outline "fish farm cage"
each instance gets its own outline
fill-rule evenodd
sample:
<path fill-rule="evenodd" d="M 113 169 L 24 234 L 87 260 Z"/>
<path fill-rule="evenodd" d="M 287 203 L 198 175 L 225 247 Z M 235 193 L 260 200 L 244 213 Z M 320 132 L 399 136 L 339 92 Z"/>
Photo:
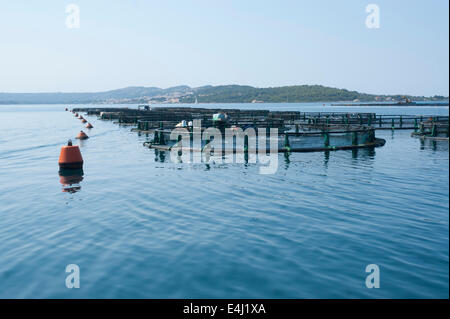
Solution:
<path fill-rule="evenodd" d="M 201 121 L 201 127 L 205 128 L 212 127 L 219 128 L 224 134 L 226 129 L 240 129 L 245 132 L 249 129 L 254 129 L 257 133 L 262 129 L 266 132 L 267 140 L 265 147 L 269 147 L 269 133 L 271 129 L 277 129 L 277 140 L 273 141 L 278 147 L 279 152 L 303 152 L 366 148 L 377 147 L 385 144 L 385 140 L 374 137 L 376 130 L 385 129 L 409 129 L 414 130 L 413 136 L 421 136 L 439 138 L 448 138 L 448 116 L 398 115 L 378 115 L 374 113 L 328 112 L 273 111 L 265 110 L 248 110 L 221 108 L 200 108 L 184 107 L 149 107 L 145 109 L 127 108 L 74 108 L 72 112 L 84 112 L 89 116 L 96 116 L 102 120 L 112 121 L 116 124 L 130 126 L 132 131 L 152 136 L 152 139 L 144 143 L 147 147 L 164 150 L 169 150 L 180 145 L 178 138 L 171 138 L 170 134 L 173 129 L 180 127 L 190 132 L 190 141 L 197 137 L 193 131 L 196 122 Z M 243 142 L 249 145 L 243 147 L 244 151 L 254 145 L 253 141 L 247 137 L 247 142 L 239 140 L 238 145 L 223 144 L 223 148 L 228 147 L 238 152 Z M 204 138 L 201 145 L 195 150 L 203 150 L 208 140 Z M 183 148 L 194 148 L 192 143 L 188 146 L 184 144 Z"/>
<path fill-rule="evenodd" d="M 438 123 L 432 120 L 430 121 L 422 122 L 419 124 L 419 128 L 414 131 L 411 135 L 414 137 L 419 137 L 423 139 L 445 140 L 449 141 L 449 126 L 448 119 L 446 123 L 442 121 Z"/>
<path fill-rule="evenodd" d="M 320 129 L 306 132 L 302 131 L 294 132 L 279 132 L 271 134 L 271 128 L 259 128 L 256 130 L 251 127 L 245 130 L 236 130 L 232 128 L 228 128 L 224 131 L 219 129 L 220 136 L 211 136 L 208 130 L 199 128 L 184 129 L 177 131 L 162 129 L 155 129 L 153 134 L 153 139 L 144 143 L 146 147 L 168 151 L 172 149 L 203 152 L 209 143 L 212 153 L 217 146 L 223 153 L 254 152 L 258 152 L 262 149 L 266 152 L 273 150 L 280 152 L 304 152 L 346 150 L 362 148 L 367 148 L 383 146 L 386 140 L 375 138 L 375 129 L 365 126 L 329 125 Z"/>
<path fill-rule="evenodd" d="M 377 115 L 374 113 L 359 113 L 355 114 L 345 113 L 337 114 L 339 113 L 323 114 L 310 114 L 299 122 L 304 126 L 314 126 L 322 124 L 345 124 L 350 125 L 352 124 L 372 126 L 376 129 L 418 129 L 421 122 L 428 121 L 436 123 L 448 123 L 448 116 L 434 116 L 430 117 L 428 116 L 406 115 Z"/>
<path fill-rule="evenodd" d="M 308 125 L 313 127 L 319 124 L 331 124 L 364 125 L 371 126 L 377 129 L 418 129 L 421 122 L 432 121 L 436 123 L 448 123 L 448 116 L 390 115 L 378 115 L 374 113 L 325 112 L 276 111 L 262 110 L 251 110 L 229 109 L 223 108 L 215 109 L 188 107 L 154 107 L 147 110 L 127 108 L 74 108 L 73 111 L 78 112 L 85 112 L 89 115 L 95 115 L 104 120 L 112 120 L 121 125 L 126 125 L 135 126 L 134 131 L 146 131 L 155 129 L 160 127 L 160 122 L 162 122 L 164 127 L 173 127 L 181 121 L 191 121 L 198 118 L 209 125 L 214 114 L 219 113 L 227 114 L 230 124 L 242 126 L 249 125 L 261 127 L 276 127 L 281 128 L 285 125 L 301 124 L 305 127 Z"/>

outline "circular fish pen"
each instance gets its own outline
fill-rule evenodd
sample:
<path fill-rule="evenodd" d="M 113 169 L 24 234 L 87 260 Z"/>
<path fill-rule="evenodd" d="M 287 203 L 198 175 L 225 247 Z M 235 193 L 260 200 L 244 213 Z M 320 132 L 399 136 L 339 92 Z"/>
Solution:
<path fill-rule="evenodd" d="M 146 147 L 162 150 L 170 151 L 174 149 L 185 151 L 203 152 L 209 148 L 210 152 L 218 151 L 224 153 L 255 152 L 313 152 L 347 150 L 378 147 L 385 145 L 385 139 L 375 138 L 375 129 L 369 126 L 329 124 L 314 128 L 300 129 L 300 125 L 296 125 L 296 130 L 279 132 L 274 128 L 256 128 L 250 127 L 245 130 L 234 128 L 217 129 L 213 135 L 209 129 L 205 129 L 192 127 L 179 130 L 155 129 L 153 139 L 143 143 Z"/>

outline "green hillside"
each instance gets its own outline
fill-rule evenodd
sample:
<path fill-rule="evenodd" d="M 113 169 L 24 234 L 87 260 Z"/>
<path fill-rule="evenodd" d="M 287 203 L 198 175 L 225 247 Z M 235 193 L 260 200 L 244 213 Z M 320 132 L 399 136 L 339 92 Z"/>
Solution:
<path fill-rule="evenodd" d="M 240 103 L 263 102 L 269 103 L 300 102 L 331 102 L 352 101 L 356 99 L 362 102 L 383 101 L 387 99 L 399 101 L 405 96 L 401 95 L 375 95 L 317 85 L 306 85 L 260 88 L 250 86 L 232 85 L 223 85 L 219 86 L 205 86 L 194 88 L 187 86 L 178 86 L 165 89 L 154 87 L 130 87 L 103 92 L 81 93 L 0 93 L 0 104 L 78 104 L 99 103 L 118 104 L 116 103 L 131 104 L 154 103 L 194 103 L 196 99 L 200 103 Z M 417 101 L 444 100 L 449 98 L 441 96 L 430 97 L 406 96 L 412 100 Z"/>
<path fill-rule="evenodd" d="M 307 102 L 350 101 L 357 99 L 364 101 L 374 101 L 376 96 L 343 89 L 332 88 L 319 85 L 312 85 L 290 86 L 266 88 L 257 88 L 249 86 L 228 85 L 226 86 L 214 86 L 202 87 L 195 89 L 195 96 L 185 96 L 179 101 L 189 103 L 194 101 L 196 96 L 199 103 L 249 103 L 253 101 L 274 102 L 272 103 L 283 102 Z"/>

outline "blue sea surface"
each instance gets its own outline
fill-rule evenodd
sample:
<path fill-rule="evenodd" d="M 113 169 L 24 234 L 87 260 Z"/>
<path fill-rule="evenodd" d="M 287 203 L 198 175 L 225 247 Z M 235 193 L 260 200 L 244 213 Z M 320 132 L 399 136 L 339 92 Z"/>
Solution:
<path fill-rule="evenodd" d="M 386 139 L 385 146 L 371 150 L 306 153 L 280 154 L 277 173 L 270 175 L 259 174 L 258 164 L 220 164 L 212 165 L 175 163 L 141 144 L 148 138 L 133 132 L 127 127 L 88 117 L 94 128 L 86 131 L 90 138 L 79 143 L 84 160 L 84 175 L 75 192 L 66 192 L 58 173 L 58 158 L 61 146 L 85 127 L 61 105 L 35 105 L 31 106 L 0 106 L 0 298 L 449 298 L 449 145 L 447 141 L 425 142 L 410 136 L 411 130 L 377 131 L 376 136 Z M 274 104 L 196 105 L 202 107 L 265 108 L 282 110 L 371 112 L 392 114 L 448 115 L 448 107 L 336 107 L 311 104 Z M 66 267 L 71 263 L 80 267 L 80 289 L 66 288 Z M 368 264 L 377 264 L 380 270 L 380 288 L 368 289 L 365 284 Z"/>

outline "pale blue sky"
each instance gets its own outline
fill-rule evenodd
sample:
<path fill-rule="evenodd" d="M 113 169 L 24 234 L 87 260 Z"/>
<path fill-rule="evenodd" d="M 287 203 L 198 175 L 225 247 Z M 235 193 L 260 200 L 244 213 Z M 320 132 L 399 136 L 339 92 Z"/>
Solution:
<path fill-rule="evenodd" d="M 153 1 L 135 0 L 97 1 L 93 0 L 49 1 L 0 0 L 0 92 L 87 91 L 99 91 L 131 86 L 149 86 L 166 87 L 184 84 L 191 86 L 230 84 L 243 84 L 261 87 L 303 84 L 319 84 L 377 94 L 449 95 L 449 0 L 369 0 L 315 1 L 285 0 L 177 0 Z M 380 29 L 367 29 L 365 23 L 367 15 L 365 8 L 370 2 L 380 6 Z M 80 29 L 66 29 L 66 5 L 72 3 L 80 6 Z"/>

